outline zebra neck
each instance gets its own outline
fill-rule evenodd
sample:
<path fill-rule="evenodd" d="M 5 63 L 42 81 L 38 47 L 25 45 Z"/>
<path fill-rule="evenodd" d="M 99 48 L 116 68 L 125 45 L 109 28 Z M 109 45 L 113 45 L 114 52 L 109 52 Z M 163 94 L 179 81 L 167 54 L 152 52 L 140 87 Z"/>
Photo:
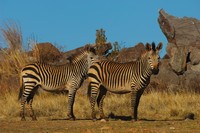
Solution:
<path fill-rule="evenodd" d="M 151 76 L 152 72 L 150 64 L 149 64 L 147 59 L 145 58 L 144 58 L 140 60 L 140 64 L 142 65 L 142 73 L 143 77 L 147 79 L 148 78 Z"/>
<path fill-rule="evenodd" d="M 85 77 L 87 74 L 88 67 L 88 63 L 87 58 L 85 58 L 83 59 L 78 61 L 74 63 L 73 64 L 75 71 L 76 71 L 83 77 Z"/>
<path fill-rule="evenodd" d="M 82 52 L 78 55 L 77 55 L 72 59 L 72 63 L 74 63 L 74 64 L 80 61 L 85 59 L 86 57 L 86 52 L 84 52 L 86 51 Z"/>

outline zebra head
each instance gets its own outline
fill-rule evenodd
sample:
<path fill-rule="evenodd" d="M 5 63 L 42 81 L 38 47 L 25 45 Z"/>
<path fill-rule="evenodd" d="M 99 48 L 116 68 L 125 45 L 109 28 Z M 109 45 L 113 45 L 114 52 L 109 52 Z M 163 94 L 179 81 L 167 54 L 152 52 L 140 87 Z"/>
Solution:
<path fill-rule="evenodd" d="M 93 47 L 90 45 L 86 45 L 85 47 L 87 52 L 87 56 L 88 68 L 96 61 L 97 61 L 99 57 L 96 53 L 96 51 L 95 47 Z"/>
<path fill-rule="evenodd" d="M 151 45 L 148 43 L 146 45 L 146 53 L 148 62 L 152 71 L 152 74 L 156 75 L 157 73 L 158 75 L 159 69 L 160 59 L 159 52 L 162 48 L 162 43 L 160 42 L 156 48 L 154 41 Z"/>

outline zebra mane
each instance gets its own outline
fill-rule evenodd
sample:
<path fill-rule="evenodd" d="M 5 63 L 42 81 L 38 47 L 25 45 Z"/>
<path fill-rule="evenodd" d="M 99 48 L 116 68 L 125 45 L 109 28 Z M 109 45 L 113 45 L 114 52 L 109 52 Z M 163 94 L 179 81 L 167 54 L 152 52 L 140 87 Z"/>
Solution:
<path fill-rule="evenodd" d="M 152 42 L 152 50 L 155 51 L 156 51 L 156 49 L 155 42 Z"/>
<path fill-rule="evenodd" d="M 76 50 L 76 53 L 71 55 L 68 57 L 67 56 L 67 60 L 71 61 L 69 62 L 72 63 L 73 63 L 79 60 L 84 56 L 86 51 L 84 50 Z"/>
<path fill-rule="evenodd" d="M 77 62 L 78 61 L 83 58 L 84 58 L 84 57 L 88 52 L 92 52 L 92 53 L 96 54 L 96 51 L 94 47 L 92 47 L 88 44 L 83 47 L 79 48 L 75 50 L 76 52 L 68 57 L 67 60 L 69 60 L 71 64 L 72 63 Z"/>
<path fill-rule="evenodd" d="M 96 56 L 96 51 L 94 47 L 89 44 L 87 44 L 83 47 L 79 48 L 75 50 L 74 49 L 75 53 L 71 55 L 66 59 L 70 61 L 70 63 L 73 63 L 80 60 L 81 59 L 87 54 L 85 53 L 91 52 L 95 54 Z"/>

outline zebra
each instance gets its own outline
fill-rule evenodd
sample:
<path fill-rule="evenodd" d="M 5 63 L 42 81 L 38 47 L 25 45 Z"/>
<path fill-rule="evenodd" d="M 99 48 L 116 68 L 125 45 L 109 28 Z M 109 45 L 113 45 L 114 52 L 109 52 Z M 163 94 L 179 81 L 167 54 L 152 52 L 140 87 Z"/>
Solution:
<path fill-rule="evenodd" d="M 75 120 L 75 117 L 73 111 L 73 106 L 76 92 L 81 85 L 83 81 L 87 76 L 87 72 L 89 68 L 94 61 L 98 59 L 98 55 L 96 55 L 95 48 L 89 45 L 84 46 L 84 50 L 80 50 L 80 52 L 72 57 L 70 61 L 70 63 L 67 63 L 63 65 L 53 65 L 42 63 L 35 63 L 27 65 L 21 70 L 20 77 L 20 86 L 19 99 L 21 99 L 21 110 L 20 114 L 21 118 L 22 121 L 26 120 L 25 117 L 25 103 L 27 102 L 32 120 L 37 120 L 32 107 L 32 104 L 34 96 L 39 87 L 47 91 L 59 91 L 68 90 L 68 116 L 70 120 Z"/>
<path fill-rule="evenodd" d="M 156 47 L 154 41 L 151 46 L 148 42 L 147 44 L 146 42 L 145 51 L 137 61 L 128 62 L 124 63 L 119 63 L 106 60 L 104 60 L 98 61 L 91 65 L 91 66 L 88 71 L 88 96 L 90 100 L 91 107 L 92 113 L 92 117 L 93 121 L 96 121 L 95 108 L 96 101 L 99 109 L 100 117 L 100 119 L 107 119 L 104 114 L 103 107 L 103 101 L 106 95 L 107 91 L 117 94 L 122 94 L 131 93 L 131 109 L 133 113 L 131 114 L 132 120 L 133 120 L 137 121 L 138 107 L 140 98 L 143 93 L 144 89 L 146 88 L 150 81 L 150 78 L 152 74 L 158 74 L 159 70 L 159 52 L 162 48 L 162 42 L 159 43 L 157 47 Z"/>

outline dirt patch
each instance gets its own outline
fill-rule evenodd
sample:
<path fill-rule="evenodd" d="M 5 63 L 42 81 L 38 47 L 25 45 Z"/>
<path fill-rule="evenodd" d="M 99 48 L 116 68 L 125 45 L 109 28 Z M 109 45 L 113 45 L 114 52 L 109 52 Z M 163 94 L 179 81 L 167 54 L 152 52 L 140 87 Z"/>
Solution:
<path fill-rule="evenodd" d="M 157 133 L 162 132 L 166 133 L 171 132 L 180 132 L 182 133 L 187 132 L 191 132 L 195 133 L 200 131 L 200 120 L 172 120 L 168 121 L 162 120 L 140 120 L 136 122 L 119 120 L 111 120 L 107 122 L 104 122 L 100 121 L 94 122 L 90 120 L 80 120 L 72 121 L 60 119 L 53 119 L 43 118 L 39 118 L 39 120 L 37 121 L 32 121 L 26 120 L 28 121 L 10 120 L 2 120 L 0 123 L 0 132 L 5 132 L 14 133 L 18 132 L 23 133 L 23 132 L 40 133 L 50 133 L 54 132 L 59 133 L 66 133 L 70 132 L 77 133 L 85 133 L 83 132 L 90 133 L 107 132 L 111 133 L 120 132 L 118 133 L 129 132 L 147 132 L 145 133 L 152 132 Z"/>

